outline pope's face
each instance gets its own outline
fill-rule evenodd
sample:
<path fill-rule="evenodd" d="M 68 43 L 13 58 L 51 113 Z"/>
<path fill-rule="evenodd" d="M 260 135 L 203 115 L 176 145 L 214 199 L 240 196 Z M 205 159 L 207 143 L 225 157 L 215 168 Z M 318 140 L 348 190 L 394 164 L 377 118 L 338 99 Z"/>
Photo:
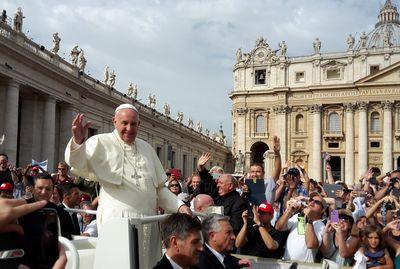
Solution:
<path fill-rule="evenodd" d="M 134 110 L 130 109 L 126 108 L 128 109 L 122 109 L 118 111 L 113 119 L 113 121 L 114 125 L 117 130 L 120 137 L 124 142 L 130 144 L 134 142 L 137 135 L 140 123 L 139 120 L 138 115 Z"/>

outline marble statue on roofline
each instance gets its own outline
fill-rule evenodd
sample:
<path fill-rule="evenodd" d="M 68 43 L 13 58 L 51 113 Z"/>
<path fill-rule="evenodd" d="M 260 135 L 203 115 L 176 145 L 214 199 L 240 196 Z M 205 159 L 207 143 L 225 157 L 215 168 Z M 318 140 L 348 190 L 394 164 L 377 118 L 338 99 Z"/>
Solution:
<path fill-rule="evenodd" d="M 283 41 L 279 43 L 280 51 L 280 55 L 282 56 L 286 56 L 287 50 L 287 46 L 285 42 L 286 41 Z"/>
<path fill-rule="evenodd" d="M 152 95 L 153 94 L 149 94 L 148 97 L 148 107 L 153 108 L 151 109 L 155 109 L 156 103 L 156 98 L 154 94 Z"/>
<path fill-rule="evenodd" d="M 366 48 L 367 46 L 367 41 L 368 37 L 365 32 L 363 32 L 360 37 L 361 48 Z"/>
<path fill-rule="evenodd" d="M 79 62 L 78 67 L 81 72 L 84 72 L 87 62 L 87 61 L 84 55 L 84 51 L 81 49 L 79 57 Z"/>
<path fill-rule="evenodd" d="M 113 70 L 110 75 L 109 80 L 109 87 L 112 88 L 114 87 L 116 81 L 116 77 L 115 70 Z"/>
<path fill-rule="evenodd" d="M 104 84 L 107 84 L 109 79 L 109 67 L 107 66 L 105 66 L 103 73 L 103 80 Z"/>
<path fill-rule="evenodd" d="M 198 122 L 196 126 L 196 128 L 197 132 L 201 133 L 202 131 L 202 123 L 200 122 Z"/>
<path fill-rule="evenodd" d="M 188 128 L 191 128 L 192 129 L 194 124 L 193 121 L 193 120 L 190 116 L 188 119 L 188 126 L 187 124 Z"/>
<path fill-rule="evenodd" d="M 209 129 L 205 129 L 205 135 L 208 137 L 210 137 L 210 130 Z"/>
<path fill-rule="evenodd" d="M 348 50 L 353 50 L 355 41 L 355 39 L 350 33 L 346 41 L 346 42 L 348 46 Z"/>
<path fill-rule="evenodd" d="M 319 54 L 321 49 L 321 42 L 319 38 L 317 37 L 314 43 L 313 42 L 314 52 L 315 54 Z"/>
<path fill-rule="evenodd" d="M 50 50 L 53 54 L 57 54 L 60 48 L 60 43 L 61 39 L 58 35 L 58 32 L 57 32 L 53 34 L 53 45 L 51 49 Z"/>
<path fill-rule="evenodd" d="M 18 7 L 16 13 L 14 14 L 13 23 L 13 30 L 17 31 L 18 32 L 22 32 L 23 20 L 25 17 L 23 15 L 22 8 L 20 7 Z"/>
<path fill-rule="evenodd" d="M 130 84 L 128 86 L 127 93 L 128 91 L 128 96 L 136 100 L 137 98 L 137 94 L 138 92 L 136 83 L 134 86 L 132 82 L 130 82 Z"/>
<path fill-rule="evenodd" d="M 170 115 L 170 108 L 169 104 L 165 103 L 163 107 L 164 115 L 169 117 Z"/>
<path fill-rule="evenodd" d="M 178 111 L 177 115 L 177 119 L 176 119 L 178 123 L 182 123 L 183 121 L 183 112 Z"/>
<path fill-rule="evenodd" d="M 241 48 L 239 48 L 236 53 L 236 57 L 237 63 L 241 62 L 243 60 L 242 57 L 243 57 Z"/>
<path fill-rule="evenodd" d="M 74 64 L 72 65 L 77 66 L 78 62 L 78 58 L 80 53 L 80 51 L 77 43 L 71 50 L 70 54 L 71 60 L 71 64 Z"/>

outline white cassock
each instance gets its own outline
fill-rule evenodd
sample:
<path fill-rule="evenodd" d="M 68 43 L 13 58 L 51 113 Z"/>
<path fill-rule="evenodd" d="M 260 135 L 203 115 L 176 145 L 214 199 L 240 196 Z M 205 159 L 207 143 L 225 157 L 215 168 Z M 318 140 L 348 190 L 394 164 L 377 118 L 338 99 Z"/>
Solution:
<path fill-rule="evenodd" d="M 176 212 L 183 203 L 165 187 L 166 175 L 162 166 L 153 148 L 146 141 L 136 138 L 134 143 L 128 144 L 122 141 L 116 129 L 111 133 L 96 135 L 91 137 L 80 146 L 71 139 L 66 147 L 65 160 L 71 167 L 71 172 L 92 181 L 99 181 L 101 186 L 99 204 L 97 212 L 97 223 L 100 237 L 101 235 L 101 225 L 113 218 L 133 218 L 156 215 L 158 205 L 170 212 Z M 150 268 L 161 258 L 161 243 L 157 224 L 145 225 L 144 230 L 143 251 L 145 268 Z"/>

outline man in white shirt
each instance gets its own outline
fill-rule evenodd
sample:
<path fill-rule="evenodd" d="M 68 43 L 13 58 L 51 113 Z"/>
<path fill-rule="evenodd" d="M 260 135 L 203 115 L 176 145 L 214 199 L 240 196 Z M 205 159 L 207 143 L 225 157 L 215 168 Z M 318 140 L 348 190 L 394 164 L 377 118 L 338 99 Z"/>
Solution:
<path fill-rule="evenodd" d="M 287 240 L 283 260 L 294 260 L 313 263 L 318 250 L 322 243 L 323 234 L 325 227 L 325 225 L 322 220 L 323 213 L 327 206 L 322 196 L 317 192 L 310 193 L 310 199 L 307 207 L 301 208 L 299 201 L 292 199 L 288 201 L 287 207 L 284 213 L 275 225 L 275 229 L 281 231 L 289 230 L 290 232 Z"/>
<path fill-rule="evenodd" d="M 199 260 L 199 254 L 203 249 L 203 245 L 201 237 L 201 224 L 199 220 L 186 214 L 175 213 L 169 216 L 161 225 L 162 240 L 166 249 L 166 253 L 153 269 L 184 269 L 195 268 Z"/>
<path fill-rule="evenodd" d="M 156 210 L 160 204 L 168 212 L 179 212 L 191 213 L 190 209 L 164 186 L 166 176 L 163 168 L 153 148 L 146 142 L 137 138 L 140 123 L 137 109 L 132 104 L 123 104 L 115 109 L 115 115 L 112 119 L 115 129 L 112 133 L 101 134 L 93 136 L 86 140 L 87 133 L 90 123 L 84 124 L 84 115 L 79 113 L 72 122 L 72 132 L 73 136 L 66 147 L 65 160 L 71 167 L 71 172 L 88 180 L 99 181 L 101 188 L 99 198 L 99 206 L 97 212 L 97 221 L 99 236 L 101 236 L 101 228 L 104 223 L 113 218 L 138 218 L 157 214 Z M 143 253 L 147 256 L 143 258 L 145 268 L 150 268 L 154 263 L 154 257 L 161 256 L 161 247 L 158 243 L 159 239 L 158 226 L 153 224 L 144 226 Z"/>

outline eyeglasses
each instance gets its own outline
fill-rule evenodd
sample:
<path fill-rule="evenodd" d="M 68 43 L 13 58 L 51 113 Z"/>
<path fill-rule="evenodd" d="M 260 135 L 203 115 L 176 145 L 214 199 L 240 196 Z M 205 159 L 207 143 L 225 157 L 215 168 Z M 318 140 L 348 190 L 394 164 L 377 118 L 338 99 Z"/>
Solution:
<path fill-rule="evenodd" d="M 179 184 L 172 184 L 170 185 L 168 186 L 170 187 L 179 187 Z"/>
<path fill-rule="evenodd" d="M 321 201 L 312 199 L 311 198 L 310 203 L 314 203 L 321 206 L 322 208 L 323 204 Z"/>

